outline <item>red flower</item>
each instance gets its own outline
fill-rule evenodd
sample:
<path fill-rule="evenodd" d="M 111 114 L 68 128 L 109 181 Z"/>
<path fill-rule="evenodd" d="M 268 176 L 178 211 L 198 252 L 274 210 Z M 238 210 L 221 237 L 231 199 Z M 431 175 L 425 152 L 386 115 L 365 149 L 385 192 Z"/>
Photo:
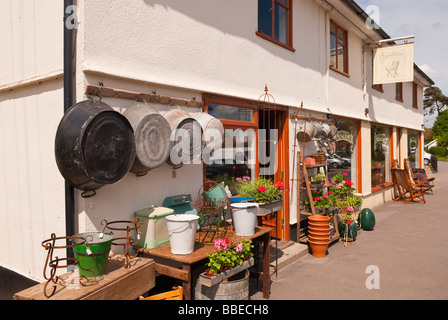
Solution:
<path fill-rule="evenodd" d="M 315 201 L 319 201 L 322 199 L 319 197 L 315 197 L 314 199 Z"/>
<path fill-rule="evenodd" d="M 229 244 L 230 241 L 229 238 L 226 237 L 225 239 L 225 243 L 228 244 Z"/>
<path fill-rule="evenodd" d="M 334 193 L 332 191 L 328 191 L 328 194 L 331 195 Z"/>
<path fill-rule="evenodd" d="M 354 185 L 354 183 L 353 183 L 349 180 L 348 179 L 346 180 L 345 181 L 348 187 L 349 186 L 350 187 Z"/>
<path fill-rule="evenodd" d="M 262 192 L 266 191 L 266 187 L 262 186 L 261 186 L 257 188 L 257 191 Z"/>

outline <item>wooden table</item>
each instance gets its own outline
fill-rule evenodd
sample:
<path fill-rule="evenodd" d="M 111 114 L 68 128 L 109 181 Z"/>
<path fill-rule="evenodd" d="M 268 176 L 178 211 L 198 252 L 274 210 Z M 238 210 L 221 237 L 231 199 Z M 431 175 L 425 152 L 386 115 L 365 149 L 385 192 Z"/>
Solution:
<path fill-rule="evenodd" d="M 117 255 L 112 257 L 108 263 L 106 274 L 96 279 L 79 278 L 79 282 L 74 283 L 70 286 L 73 276 L 73 271 L 60 276 L 56 286 L 56 292 L 48 299 L 44 293 L 44 289 L 46 282 L 42 283 L 15 294 L 13 300 L 134 300 L 150 290 L 155 286 L 155 263 L 153 259 L 138 257 L 130 260 L 130 267 L 126 269 L 123 266 L 123 260 L 121 256 Z M 47 289 L 48 294 L 52 292 L 53 283 L 49 283 Z"/>
<path fill-rule="evenodd" d="M 207 241 L 207 237 L 203 242 L 196 241 L 193 254 L 185 255 L 175 255 L 171 253 L 171 246 L 168 244 L 164 246 L 152 249 L 135 247 L 140 252 L 156 260 L 155 269 L 158 273 L 181 280 L 182 282 L 184 297 L 185 300 L 191 300 L 192 288 L 192 273 L 194 266 L 202 262 L 202 267 L 208 260 L 207 254 L 212 254 L 215 249 L 213 241 Z M 235 235 L 232 227 L 228 227 L 226 232 L 221 231 L 213 238 L 226 237 L 231 241 L 238 242 L 247 238 L 262 245 L 263 263 L 262 272 L 256 274 L 257 278 L 263 281 L 263 297 L 268 300 L 270 296 L 270 264 L 269 260 L 270 256 L 270 228 L 256 226 L 255 235 L 248 237 L 242 237 Z M 204 239 L 202 232 L 197 232 L 196 239 Z M 171 266 L 174 263 L 181 263 L 181 268 Z"/>

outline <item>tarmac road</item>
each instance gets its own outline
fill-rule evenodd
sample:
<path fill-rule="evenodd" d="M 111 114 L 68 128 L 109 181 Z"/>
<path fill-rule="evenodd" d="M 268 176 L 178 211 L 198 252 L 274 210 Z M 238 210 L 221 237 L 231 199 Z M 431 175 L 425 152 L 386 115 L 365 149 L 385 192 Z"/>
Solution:
<path fill-rule="evenodd" d="M 376 224 L 373 231 L 360 231 L 356 242 L 348 243 L 346 247 L 342 242 L 337 242 L 330 247 L 326 258 L 316 258 L 309 254 L 297 260 L 279 271 L 278 277 L 272 276 L 271 293 L 271 300 L 349 300 L 443 300 L 448 299 L 448 166 L 448 162 L 438 162 L 438 172 L 430 175 L 436 177 L 434 191 L 435 195 L 425 194 L 426 204 L 420 203 L 389 202 L 374 209 Z M 250 300 L 262 300 L 262 292 L 257 292 L 250 296 Z"/>

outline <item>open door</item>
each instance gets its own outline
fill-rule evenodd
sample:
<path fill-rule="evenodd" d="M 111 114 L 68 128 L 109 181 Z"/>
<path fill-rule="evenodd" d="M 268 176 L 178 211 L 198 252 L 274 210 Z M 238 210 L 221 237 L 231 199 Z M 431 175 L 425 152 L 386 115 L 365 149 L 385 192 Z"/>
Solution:
<path fill-rule="evenodd" d="M 288 112 L 283 110 L 261 109 L 259 113 L 258 146 L 259 144 L 259 175 L 271 180 L 281 182 L 284 187 L 283 194 L 284 194 L 282 210 L 274 214 L 269 215 L 264 218 L 262 222 L 264 226 L 272 227 L 271 236 L 273 238 L 289 240 L 289 228 L 287 225 L 289 221 L 289 178 L 288 145 L 289 129 Z"/>

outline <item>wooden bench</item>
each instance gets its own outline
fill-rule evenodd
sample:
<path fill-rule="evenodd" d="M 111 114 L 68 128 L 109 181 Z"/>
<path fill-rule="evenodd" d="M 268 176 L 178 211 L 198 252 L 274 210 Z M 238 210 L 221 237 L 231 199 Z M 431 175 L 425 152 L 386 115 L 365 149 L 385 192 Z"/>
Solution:
<path fill-rule="evenodd" d="M 80 277 L 78 283 L 73 283 L 74 278 L 74 271 L 61 275 L 57 283 L 55 293 L 49 298 L 45 297 L 44 290 L 46 282 L 37 285 L 15 294 L 13 300 L 135 300 L 155 286 L 155 263 L 153 259 L 138 257 L 130 260 L 130 268 L 123 268 L 123 256 L 116 255 L 111 257 L 108 263 L 106 274 L 96 279 L 89 279 Z M 47 291 L 51 291 L 54 284 L 49 282 Z"/>

